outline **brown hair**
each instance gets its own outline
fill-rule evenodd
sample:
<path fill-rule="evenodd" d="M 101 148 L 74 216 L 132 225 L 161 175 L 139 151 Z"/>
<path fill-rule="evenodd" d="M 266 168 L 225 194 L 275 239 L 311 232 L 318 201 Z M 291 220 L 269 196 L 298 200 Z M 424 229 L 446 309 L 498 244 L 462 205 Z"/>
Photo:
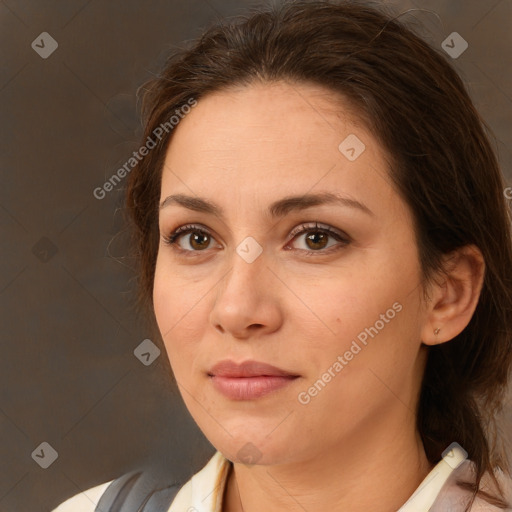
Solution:
<path fill-rule="evenodd" d="M 489 130 L 476 110 L 461 79 L 440 50 L 436 50 L 388 14 L 359 3 L 287 2 L 208 29 L 190 48 L 173 52 L 160 75 L 143 86 L 142 114 L 145 122 L 144 140 L 191 98 L 198 100 L 210 92 L 260 81 L 286 81 L 319 84 L 342 95 L 356 111 L 389 155 L 391 179 L 413 214 L 426 294 L 435 272 L 442 269 L 443 256 L 465 245 L 474 244 L 482 251 L 486 266 L 484 282 L 477 308 L 468 326 L 451 341 L 430 348 L 418 406 L 417 425 L 430 463 L 436 463 L 448 445 L 455 441 L 465 448 L 476 467 L 476 484 L 462 484 L 474 490 L 468 511 L 478 493 L 503 509 L 507 505 L 500 499 L 479 491 L 482 476 L 489 471 L 501 496 L 502 492 L 492 472 L 496 467 L 509 471 L 507 458 L 496 444 L 496 417 L 501 410 L 512 356 L 512 249 L 509 212 L 503 192 L 505 186 L 496 157 L 483 127 Z M 133 227 L 135 257 L 139 264 L 140 305 L 153 316 L 152 293 L 159 239 L 158 206 L 163 163 L 172 131 L 131 171 L 127 188 L 127 208 Z"/>

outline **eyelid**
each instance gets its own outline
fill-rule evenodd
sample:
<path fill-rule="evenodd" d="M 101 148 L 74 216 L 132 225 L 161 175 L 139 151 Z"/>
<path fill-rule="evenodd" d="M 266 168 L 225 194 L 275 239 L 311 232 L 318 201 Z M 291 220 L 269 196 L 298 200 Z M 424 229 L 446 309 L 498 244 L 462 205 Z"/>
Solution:
<path fill-rule="evenodd" d="M 326 232 L 334 236 L 346 241 L 351 241 L 350 237 L 344 232 L 330 226 L 331 225 L 324 224 L 317 222 L 312 222 L 302 221 L 297 227 L 292 230 L 288 236 L 293 239 L 299 234 L 303 234 L 304 232 L 317 230 Z"/>
<path fill-rule="evenodd" d="M 192 232 L 199 232 L 207 235 L 213 239 L 215 239 L 210 230 L 205 226 L 201 224 L 197 223 L 192 223 L 190 224 L 182 225 L 171 231 L 170 235 L 164 235 L 163 238 L 166 243 L 170 245 L 175 245 L 176 241 L 182 236 L 188 234 Z M 188 252 L 202 252 L 200 251 L 185 251 Z"/>

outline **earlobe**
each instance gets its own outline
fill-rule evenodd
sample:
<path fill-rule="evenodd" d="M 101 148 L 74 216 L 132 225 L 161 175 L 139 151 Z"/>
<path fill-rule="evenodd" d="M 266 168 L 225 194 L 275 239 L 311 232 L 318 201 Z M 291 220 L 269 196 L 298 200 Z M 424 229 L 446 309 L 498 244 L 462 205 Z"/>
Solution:
<path fill-rule="evenodd" d="M 427 345 L 437 345 L 451 340 L 461 333 L 469 323 L 476 309 L 483 285 L 485 273 L 485 262 L 481 252 L 475 245 L 469 245 L 460 248 L 447 255 L 445 259 L 443 272 L 440 272 L 441 282 L 432 286 L 432 299 L 428 304 L 427 317 L 422 332 L 422 342 Z"/>
<path fill-rule="evenodd" d="M 424 334 L 421 339 L 424 344 L 429 345 L 431 346 L 440 344 L 450 340 L 444 338 L 446 338 L 442 332 L 441 334 L 441 328 L 437 327 L 438 328 L 433 329 L 431 333 L 426 335 Z"/>

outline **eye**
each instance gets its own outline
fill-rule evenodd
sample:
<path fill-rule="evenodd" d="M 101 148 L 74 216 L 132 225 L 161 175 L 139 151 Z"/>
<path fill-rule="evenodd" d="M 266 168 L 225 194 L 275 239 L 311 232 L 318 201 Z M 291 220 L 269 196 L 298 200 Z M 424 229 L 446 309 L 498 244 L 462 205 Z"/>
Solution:
<path fill-rule="evenodd" d="M 327 254 L 344 247 L 352 243 L 350 237 L 342 232 L 338 232 L 328 226 L 322 226 L 317 223 L 312 223 L 308 224 L 303 224 L 294 229 L 289 236 L 292 237 L 292 242 L 304 235 L 307 235 L 303 239 L 302 248 L 294 248 L 291 250 L 296 250 L 301 252 L 308 256 Z M 190 224 L 179 227 L 169 235 L 163 237 L 164 243 L 186 256 L 197 256 L 203 251 L 210 248 L 212 243 L 215 239 L 207 229 L 195 224 Z M 334 239 L 339 242 L 329 244 L 329 238 Z M 290 250 L 288 244 L 285 249 Z"/>
<path fill-rule="evenodd" d="M 351 240 L 346 234 L 334 230 L 328 226 L 321 226 L 317 223 L 300 225 L 290 234 L 294 239 L 294 240 L 303 236 L 306 235 L 303 239 L 303 246 L 297 250 L 305 251 L 307 255 L 312 255 L 315 253 L 330 253 L 332 248 L 338 249 L 349 244 Z M 329 245 L 329 238 L 337 240 L 339 244 L 333 243 Z"/>
<path fill-rule="evenodd" d="M 175 247 L 177 250 L 187 252 L 199 252 L 209 248 L 211 241 L 215 240 L 207 230 L 195 225 L 183 225 L 169 235 L 163 237 L 164 243 Z M 184 245 L 180 244 L 184 238 Z M 193 235 L 188 237 L 184 235 Z"/>

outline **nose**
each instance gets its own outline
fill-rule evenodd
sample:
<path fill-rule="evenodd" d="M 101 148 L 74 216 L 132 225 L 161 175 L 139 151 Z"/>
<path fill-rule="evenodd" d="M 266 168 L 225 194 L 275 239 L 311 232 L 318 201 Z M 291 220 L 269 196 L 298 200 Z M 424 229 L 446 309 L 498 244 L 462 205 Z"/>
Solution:
<path fill-rule="evenodd" d="M 282 322 L 282 298 L 280 293 L 282 286 L 272 270 L 268 266 L 268 259 L 263 251 L 253 262 L 234 251 L 231 263 L 231 267 L 217 285 L 214 292 L 215 297 L 209 319 L 216 330 L 224 335 L 229 335 L 238 339 L 247 339 L 256 335 L 260 336 L 277 330 Z"/>

